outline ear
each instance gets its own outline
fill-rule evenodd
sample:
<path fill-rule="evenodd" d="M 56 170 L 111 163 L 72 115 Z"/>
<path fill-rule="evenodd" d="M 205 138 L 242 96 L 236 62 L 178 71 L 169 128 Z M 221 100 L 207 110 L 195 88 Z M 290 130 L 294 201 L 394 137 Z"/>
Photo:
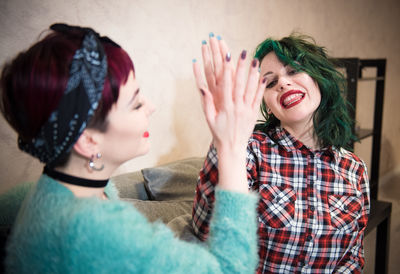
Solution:
<path fill-rule="evenodd" d="M 99 150 L 99 145 L 101 138 L 100 134 L 96 131 L 91 129 L 85 129 L 74 145 L 73 148 L 75 152 L 82 156 L 86 158 L 90 158 L 91 156 L 96 154 Z"/>

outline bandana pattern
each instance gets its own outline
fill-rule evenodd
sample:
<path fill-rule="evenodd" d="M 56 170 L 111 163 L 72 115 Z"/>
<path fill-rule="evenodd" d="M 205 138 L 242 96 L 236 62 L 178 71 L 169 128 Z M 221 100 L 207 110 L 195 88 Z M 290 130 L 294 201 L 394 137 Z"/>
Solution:
<path fill-rule="evenodd" d="M 73 146 L 86 127 L 88 122 L 93 115 L 101 98 L 104 85 L 104 81 L 107 73 L 107 59 L 103 48 L 98 36 L 94 31 L 88 30 L 82 42 L 82 47 L 75 52 L 70 69 L 70 76 L 64 93 L 56 110 L 52 112 L 48 120 L 41 128 L 39 133 L 35 138 L 28 142 L 24 142 L 20 137 L 18 141 L 19 148 L 37 158 L 42 162 L 48 164 L 54 163 L 62 156 L 70 152 Z"/>

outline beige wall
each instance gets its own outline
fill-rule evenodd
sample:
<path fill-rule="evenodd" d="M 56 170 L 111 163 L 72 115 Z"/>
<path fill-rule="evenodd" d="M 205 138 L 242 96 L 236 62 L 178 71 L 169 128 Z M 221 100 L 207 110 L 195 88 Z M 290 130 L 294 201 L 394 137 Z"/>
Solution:
<path fill-rule="evenodd" d="M 399 111 L 400 93 L 397 89 L 400 85 L 398 74 L 400 70 L 400 56 L 399 28 L 400 5 L 397 0 L 325 0 L 281 0 L 211 0 L 140 0 L 86 1 L 34 0 L 30 1 L 14 0 L 0 0 L 0 64 L 37 40 L 38 34 L 55 21 L 92 26 L 101 33 L 110 36 L 126 49 L 134 61 L 141 89 L 158 108 L 152 118 L 151 132 L 152 150 L 148 155 L 128 162 L 116 172 L 121 173 L 187 157 L 204 155 L 208 148 L 210 136 L 201 113 L 200 103 L 191 72 L 191 60 L 195 57 L 200 59 L 201 40 L 207 38 L 210 31 L 220 35 L 229 42 L 234 57 L 244 48 L 252 52 L 255 46 L 267 36 L 281 37 L 296 30 L 313 36 L 319 44 L 326 46 L 331 54 L 338 57 L 388 58 L 382 146 L 382 176 L 400 169 L 400 134 Z M 41 171 L 41 165 L 17 150 L 15 135 L 1 118 L 0 123 L 0 174 L 2 178 L 0 193 L 16 183 L 37 178 Z M 367 103 L 359 114 L 361 120 L 368 115 L 372 107 Z"/>

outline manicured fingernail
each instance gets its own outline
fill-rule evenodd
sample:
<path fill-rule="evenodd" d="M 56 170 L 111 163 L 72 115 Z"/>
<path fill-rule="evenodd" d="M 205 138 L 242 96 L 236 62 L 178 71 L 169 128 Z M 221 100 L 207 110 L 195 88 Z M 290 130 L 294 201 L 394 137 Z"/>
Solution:
<path fill-rule="evenodd" d="M 222 38 L 219 34 L 217 37 L 217 40 L 222 40 Z"/>
<path fill-rule="evenodd" d="M 214 37 L 214 33 L 212 32 L 210 32 L 209 35 L 210 38 Z"/>
<path fill-rule="evenodd" d="M 267 79 L 265 76 L 262 81 L 263 85 L 266 81 Z"/>
<path fill-rule="evenodd" d="M 195 63 L 198 61 L 196 59 L 192 59 L 192 62 Z"/>
<path fill-rule="evenodd" d="M 259 74 L 261 72 L 261 68 L 259 66 L 258 70 Z"/>
<path fill-rule="evenodd" d="M 257 59 L 253 59 L 252 64 L 253 67 L 255 68 L 257 65 Z"/>
<path fill-rule="evenodd" d="M 231 55 L 229 51 L 226 55 L 226 61 L 229 62 L 230 62 L 231 58 Z"/>
<path fill-rule="evenodd" d="M 205 93 L 203 89 L 200 89 L 201 94 L 202 94 L 204 97 Z"/>
<path fill-rule="evenodd" d="M 245 60 L 244 59 L 246 58 L 247 52 L 248 51 L 244 50 L 241 52 L 241 59 Z"/>
<path fill-rule="evenodd" d="M 202 40 L 202 44 L 205 45 L 207 44 L 206 40 Z"/>

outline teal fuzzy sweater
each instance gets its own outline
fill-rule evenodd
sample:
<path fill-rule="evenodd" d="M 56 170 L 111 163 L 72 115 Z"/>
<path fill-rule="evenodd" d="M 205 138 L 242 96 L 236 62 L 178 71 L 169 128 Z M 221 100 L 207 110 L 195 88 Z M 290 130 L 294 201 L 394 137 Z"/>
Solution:
<path fill-rule="evenodd" d="M 105 190 L 110 200 L 106 201 L 95 198 L 76 198 L 70 190 L 43 174 L 36 186 L 30 191 L 20 209 L 7 246 L 6 271 L 10 273 L 254 273 L 258 260 L 256 234 L 257 227 L 256 218 L 257 196 L 240 194 L 221 190 L 216 191 L 216 200 L 209 241 L 207 247 L 181 241 L 175 237 L 167 227 L 160 223 L 149 223 L 131 204 L 118 200 L 117 191 L 111 182 Z"/>

